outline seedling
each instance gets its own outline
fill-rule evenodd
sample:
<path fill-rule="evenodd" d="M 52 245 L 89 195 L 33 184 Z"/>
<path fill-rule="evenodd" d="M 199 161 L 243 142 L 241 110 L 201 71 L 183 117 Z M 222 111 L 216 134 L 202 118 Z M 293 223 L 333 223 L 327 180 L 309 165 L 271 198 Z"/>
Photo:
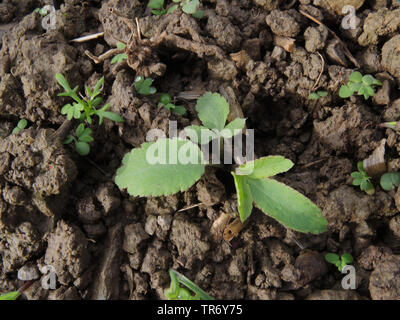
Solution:
<path fill-rule="evenodd" d="M 69 135 L 64 142 L 64 144 L 69 144 L 74 141 L 76 151 L 82 156 L 87 156 L 90 152 L 90 147 L 89 142 L 93 142 L 94 140 L 92 136 L 91 137 L 92 130 L 89 128 L 85 128 L 84 124 L 82 122 L 77 128 L 75 132 L 76 136 L 75 138 L 73 135 Z"/>
<path fill-rule="evenodd" d="M 11 292 L 4 294 L 0 296 L 0 300 L 17 300 L 17 299 L 20 295 L 21 293 L 18 291 L 15 291 Z"/>
<path fill-rule="evenodd" d="M 194 283 L 184 276 L 178 272 L 172 269 L 169 269 L 169 273 L 171 280 L 171 284 L 169 289 L 165 290 L 164 293 L 168 300 L 214 300 L 214 298 L 209 295 Z M 190 291 L 185 288 L 180 287 L 180 284 L 182 284 L 192 291 L 195 295 L 193 296 Z"/>
<path fill-rule="evenodd" d="M 171 96 L 168 94 L 162 94 L 160 98 L 160 101 L 158 105 L 166 108 L 169 110 L 174 112 L 180 115 L 184 115 L 186 113 L 186 109 L 182 106 L 177 106 L 172 103 L 171 102 Z"/>
<path fill-rule="evenodd" d="M 351 254 L 346 253 L 342 254 L 339 258 L 339 255 L 333 253 L 329 253 L 325 255 L 325 260 L 330 263 L 335 265 L 338 269 L 341 272 L 346 265 L 348 265 L 354 261 L 354 260 Z"/>
<path fill-rule="evenodd" d="M 370 195 L 374 194 L 375 190 L 374 186 L 371 182 L 371 177 L 368 176 L 363 167 L 363 162 L 361 161 L 357 163 L 357 165 L 358 171 L 352 172 L 351 175 L 353 178 L 353 182 L 352 182 L 354 186 L 360 186 L 360 189 Z"/>
<path fill-rule="evenodd" d="M 125 53 L 121 53 L 116 55 L 115 55 L 111 61 L 111 64 L 118 63 L 119 63 L 128 58 L 128 57 Z M 125 49 L 126 45 L 120 42 L 117 42 L 117 48 L 120 49 Z"/>
<path fill-rule="evenodd" d="M 389 191 L 393 190 L 394 186 L 399 186 L 400 184 L 400 173 L 398 172 L 389 172 L 387 173 L 386 173 L 381 176 L 380 183 L 381 186 L 385 191 Z"/>
<path fill-rule="evenodd" d="M 328 94 L 328 92 L 324 91 L 316 91 L 318 92 L 314 92 L 309 95 L 309 99 L 312 100 L 317 100 L 321 98 L 326 97 Z"/>
<path fill-rule="evenodd" d="M 164 0 L 150 0 L 148 7 L 153 8 L 152 13 L 156 15 L 161 15 L 168 14 L 173 12 L 180 7 L 182 8 L 182 11 L 186 13 L 191 15 L 196 18 L 202 18 L 204 14 L 202 10 L 199 9 L 200 4 L 200 0 L 173 0 L 173 2 L 178 4 L 171 6 L 167 11 L 164 7 Z"/>
<path fill-rule="evenodd" d="M 350 75 L 348 83 L 340 88 L 339 95 L 342 98 L 347 98 L 351 96 L 356 92 L 360 95 L 363 95 L 366 100 L 370 97 L 374 95 L 375 91 L 374 90 L 374 86 L 380 86 L 383 84 L 378 80 L 373 77 L 373 76 L 368 74 L 363 76 L 360 72 L 356 71 Z"/>
<path fill-rule="evenodd" d="M 229 110 L 229 106 L 226 100 L 218 94 L 206 92 L 197 102 L 196 109 L 203 126 L 191 126 L 184 129 L 191 136 L 191 140 L 178 138 L 160 138 L 155 142 L 143 143 L 141 147 L 134 149 L 123 158 L 122 165 L 117 171 L 115 181 L 121 190 L 126 188 L 129 194 L 135 196 L 154 196 L 169 195 L 188 189 L 201 178 L 205 171 L 205 163 L 203 154 L 198 145 L 192 142 L 193 140 L 200 144 L 206 144 L 214 138 L 229 138 L 236 134 L 241 132 L 245 124 L 245 119 L 236 119 L 225 126 Z M 291 161 L 281 156 L 268 156 L 240 165 L 233 174 L 238 198 L 238 209 L 241 221 L 245 221 L 252 212 L 253 202 L 265 213 L 277 220 L 287 227 L 300 232 L 318 234 L 327 231 L 327 221 L 322 215 L 320 209 L 307 198 L 295 190 L 271 178 L 274 175 L 288 171 L 294 165 Z M 204 138 L 204 132 L 209 133 L 211 137 Z M 166 156 L 160 160 L 159 155 Z"/>
<path fill-rule="evenodd" d="M 22 130 L 23 129 L 25 129 L 28 123 L 26 119 L 22 119 L 17 123 L 17 127 L 14 128 L 12 132 L 12 134 L 16 134 Z"/>
<path fill-rule="evenodd" d="M 103 119 L 106 118 L 116 122 L 124 122 L 123 118 L 116 113 L 108 111 L 106 110 L 110 108 L 110 104 L 105 104 L 101 109 L 96 109 L 102 101 L 100 95 L 104 81 L 104 76 L 99 80 L 92 91 L 88 86 L 85 86 L 86 92 L 86 97 L 82 99 L 76 94 L 78 87 L 77 85 L 73 90 L 64 76 L 58 73 L 56 76 L 58 83 L 64 88 L 65 92 L 58 94 L 58 96 L 67 96 L 76 101 L 72 104 L 66 104 L 61 110 L 62 115 L 67 115 L 67 119 L 71 120 L 74 118 L 82 121 L 86 120 L 89 124 L 92 124 L 92 118 L 95 114 L 99 119 L 99 124 L 102 124 Z"/>
<path fill-rule="evenodd" d="M 46 6 L 42 8 L 37 8 L 33 11 L 37 13 L 38 13 L 42 16 L 44 17 L 45 16 L 49 13 L 46 8 Z"/>
<path fill-rule="evenodd" d="M 144 95 L 148 95 L 155 94 L 157 91 L 155 87 L 151 86 L 154 80 L 150 78 L 146 78 L 142 76 L 137 76 L 139 77 L 136 77 L 134 86 L 135 86 L 136 91 L 140 94 Z"/>

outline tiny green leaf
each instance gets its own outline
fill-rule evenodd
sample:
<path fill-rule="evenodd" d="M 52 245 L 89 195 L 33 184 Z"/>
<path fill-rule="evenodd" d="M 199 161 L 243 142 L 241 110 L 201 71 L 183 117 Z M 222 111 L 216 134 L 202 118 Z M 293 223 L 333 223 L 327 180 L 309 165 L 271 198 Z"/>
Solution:
<path fill-rule="evenodd" d="M 236 175 L 236 174 L 232 172 L 234 179 L 238 201 L 238 209 L 240 217 L 240 220 L 243 222 L 249 217 L 252 211 L 253 205 L 253 201 L 250 188 L 248 184 L 247 183 L 246 176 Z"/>
<path fill-rule="evenodd" d="M 199 0 L 190 0 L 190 1 L 183 5 L 182 7 L 182 11 L 188 14 L 192 14 L 196 13 L 197 10 L 200 4 Z"/>
<path fill-rule="evenodd" d="M 227 101 L 222 96 L 217 93 L 205 92 L 197 101 L 196 110 L 198 114 L 199 119 L 202 121 L 203 125 L 210 129 L 216 129 L 220 131 L 225 127 L 226 120 L 229 112 L 229 106 Z"/>
<path fill-rule="evenodd" d="M 339 91 L 339 96 L 342 98 L 347 98 L 353 95 L 354 91 L 353 91 L 348 87 L 350 86 L 344 85 L 342 86 L 341 87 Z"/>
<path fill-rule="evenodd" d="M 354 260 L 352 255 L 347 253 L 345 253 L 341 255 L 341 259 L 345 266 L 346 265 L 347 265 L 353 262 Z"/>
<path fill-rule="evenodd" d="M 327 253 L 325 256 L 325 260 L 328 262 L 333 264 L 336 265 L 336 263 L 340 261 L 340 259 L 338 255 L 333 253 Z"/>
<path fill-rule="evenodd" d="M 238 167 L 236 173 L 239 175 L 246 175 L 250 178 L 257 179 L 267 178 L 287 171 L 291 169 L 294 165 L 292 161 L 281 156 L 266 156 L 253 161 L 249 161 L 246 163 Z"/>
<path fill-rule="evenodd" d="M 153 9 L 159 9 L 163 7 L 164 5 L 164 0 L 150 0 L 148 4 L 148 8 L 149 7 Z"/>
<path fill-rule="evenodd" d="M 359 72 L 358 71 L 351 73 L 351 74 L 349 78 L 349 81 L 354 82 L 362 82 L 363 78 L 362 74 Z"/>
<path fill-rule="evenodd" d="M 26 128 L 26 127 L 28 123 L 26 119 L 22 119 L 18 122 L 17 126 L 19 129 L 23 129 Z"/>
<path fill-rule="evenodd" d="M 400 184 L 400 173 L 398 172 L 390 172 L 383 175 L 382 175 L 380 180 L 380 184 L 384 190 L 388 191 L 393 190 L 394 186 L 399 186 Z"/>
<path fill-rule="evenodd" d="M 85 156 L 89 154 L 90 152 L 90 147 L 88 143 L 80 141 L 76 141 L 75 143 L 75 147 L 77 151 L 81 156 Z"/>
<path fill-rule="evenodd" d="M 309 97 L 310 100 L 317 100 L 321 97 L 316 93 L 314 92 L 310 94 Z"/>

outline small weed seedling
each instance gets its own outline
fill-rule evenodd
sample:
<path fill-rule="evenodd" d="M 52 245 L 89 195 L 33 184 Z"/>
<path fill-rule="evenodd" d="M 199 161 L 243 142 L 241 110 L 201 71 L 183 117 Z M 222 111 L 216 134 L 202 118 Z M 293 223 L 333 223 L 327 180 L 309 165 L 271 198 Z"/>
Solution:
<path fill-rule="evenodd" d="M 372 75 L 366 75 L 362 76 L 361 72 L 356 71 L 350 75 L 348 83 L 340 88 L 339 95 L 342 98 L 347 98 L 351 96 L 356 92 L 360 95 L 363 95 L 366 100 L 370 97 L 374 95 L 375 92 L 373 87 L 377 85 L 381 86 L 383 84 L 379 80 L 375 79 Z"/>
<path fill-rule="evenodd" d="M 335 265 L 338 269 L 341 272 L 346 265 L 348 265 L 353 262 L 354 259 L 353 258 L 351 254 L 343 253 L 339 258 L 339 255 L 333 253 L 329 253 L 325 255 L 325 260 L 330 263 Z"/>
<path fill-rule="evenodd" d="M 100 80 L 99 79 L 92 92 L 88 86 L 85 86 L 86 92 L 86 98 L 81 99 L 77 94 L 78 85 L 72 90 L 65 77 L 61 74 L 57 74 L 56 78 L 59 84 L 64 88 L 65 92 L 58 94 L 58 96 L 66 96 L 71 98 L 76 101 L 72 105 L 68 104 L 63 107 L 61 111 L 62 115 L 67 115 L 67 119 L 70 120 L 74 118 L 82 121 L 86 120 L 89 124 L 92 124 L 92 116 L 96 115 L 99 119 L 99 124 L 101 124 L 104 118 L 106 118 L 116 122 L 124 122 L 123 118 L 114 112 L 107 111 L 111 104 L 105 104 L 101 109 L 96 109 L 102 101 L 102 98 L 99 96 L 101 92 L 101 88 L 104 82 L 104 76 Z"/>
<path fill-rule="evenodd" d="M 14 128 L 12 132 L 12 134 L 16 134 L 22 130 L 23 129 L 25 129 L 28 123 L 26 119 L 22 119 L 17 123 L 17 127 Z"/>
<path fill-rule="evenodd" d="M 139 77 L 136 77 L 134 86 L 137 92 L 142 95 L 148 95 L 155 94 L 157 91 L 155 87 L 151 86 L 154 80 L 150 78 L 146 78 L 142 76 L 137 76 Z"/>
<path fill-rule="evenodd" d="M 186 113 L 186 109 L 182 106 L 177 106 L 172 103 L 171 102 L 171 96 L 168 94 L 162 94 L 160 98 L 160 102 L 159 102 L 158 106 L 162 106 L 168 109 L 169 110 L 174 112 L 180 115 L 184 115 Z"/>
<path fill-rule="evenodd" d="M 121 190 L 126 189 L 129 194 L 135 196 L 156 196 L 169 195 L 188 189 L 201 178 L 205 171 L 205 163 L 203 154 L 198 144 L 206 144 L 215 138 L 224 140 L 242 132 L 245 125 L 245 119 L 238 118 L 226 125 L 229 109 L 229 103 L 219 94 L 207 92 L 197 100 L 196 110 L 203 126 L 191 126 L 184 129 L 191 139 L 171 138 L 160 138 L 155 142 L 143 143 L 140 148 L 136 148 L 124 156 L 121 167 L 117 170 L 115 182 Z M 281 156 L 269 156 L 242 164 L 232 173 L 235 183 L 238 200 L 238 209 L 241 221 L 244 222 L 251 214 L 254 202 L 264 213 L 272 217 L 287 227 L 300 232 L 318 234 L 327 231 L 327 221 L 322 215 L 320 209 L 307 198 L 295 190 L 271 178 L 276 175 L 287 171 L 293 167 L 293 162 Z M 166 155 L 165 159 L 158 160 L 158 154 Z M 206 138 L 204 133 L 208 133 Z M 180 160 L 185 157 L 185 161 Z"/>
<path fill-rule="evenodd" d="M 326 97 L 328 94 L 328 92 L 324 91 L 316 91 L 318 92 L 313 92 L 309 95 L 309 99 L 312 100 L 317 100 L 321 98 Z"/>
<path fill-rule="evenodd" d="M 46 8 L 47 7 L 42 7 L 44 8 L 37 8 L 33 11 L 37 13 L 38 13 L 42 16 L 44 17 L 45 16 L 49 13 Z"/>
<path fill-rule="evenodd" d="M 214 300 L 214 298 L 210 296 L 204 291 L 200 288 L 194 283 L 184 276 L 176 271 L 170 268 L 169 273 L 171 280 L 171 284 L 169 289 L 165 290 L 164 294 L 168 300 Z M 192 291 L 195 295 L 194 296 L 185 288 L 180 287 L 180 284 L 182 284 Z"/>
<path fill-rule="evenodd" d="M 352 182 L 354 186 L 360 186 L 360 189 L 370 195 L 374 194 L 375 190 L 374 186 L 371 182 L 371 178 L 368 176 L 363 167 L 363 162 L 361 161 L 357 163 L 357 166 L 358 170 L 350 174 L 353 178 L 353 182 Z"/>
<path fill-rule="evenodd" d="M 20 295 L 21 293 L 18 291 L 15 291 L 11 292 L 4 294 L 0 296 L 0 300 L 17 300 L 17 299 Z"/>
<path fill-rule="evenodd" d="M 156 15 L 161 15 L 168 14 L 173 12 L 181 6 L 183 12 L 187 14 L 189 14 L 196 18 L 202 18 L 204 14 L 202 10 L 199 10 L 200 2 L 199 0 L 173 0 L 173 2 L 178 4 L 171 6 L 167 11 L 164 7 L 164 0 L 150 0 L 148 7 L 153 8 L 152 13 Z"/>
<path fill-rule="evenodd" d="M 122 62 L 123 60 L 128 59 L 128 57 L 125 53 L 122 53 L 115 55 L 111 61 L 111 64 L 118 63 Z M 120 42 L 117 42 L 117 48 L 120 49 L 125 49 L 126 45 Z"/>
<path fill-rule="evenodd" d="M 64 144 L 69 144 L 74 141 L 76 150 L 81 156 L 85 156 L 89 154 L 90 152 L 90 147 L 89 142 L 93 142 L 94 140 L 91 135 L 92 131 L 90 128 L 85 128 L 84 124 L 82 122 L 77 128 L 75 132 L 76 136 L 76 137 L 72 135 L 69 135 L 64 142 Z"/>
<path fill-rule="evenodd" d="M 389 172 L 387 173 L 386 173 L 381 176 L 380 183 L 381 186 L 385 191 L 389 191 L 393 190 L 394 186 L 399 186 L 400 184 L 400 173 L 398 172 Z"/>

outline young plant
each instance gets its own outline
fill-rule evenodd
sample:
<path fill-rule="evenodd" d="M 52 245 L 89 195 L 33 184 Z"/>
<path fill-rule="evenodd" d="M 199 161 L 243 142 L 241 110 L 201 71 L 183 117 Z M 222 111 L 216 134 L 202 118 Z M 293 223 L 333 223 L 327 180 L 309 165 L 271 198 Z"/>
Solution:
<path fill-rule="evenodd" d="M 115 55 L 111 61 L 111 64 L 118 63 L 119 63 L 128 58 L 126 54 L 125 53 L 121 53 L 116 55 Z M 117 48 L 119 49 L 123 49 L 127 46 L 126 45 L 120 42 L 117 42 Z"/>
<path fill-rule="evenodd" d="M 203 154 L 198 145 L 187 139 L 175 138 L 160 138 L 155 142 L 143 143 L 140 148 L 136 148 L 124 156 L 121 167 L 117 170 L 115 182 L 120 189 L 126 189 L 129 194 L 135 196 L 154 196 L 169 195 L 186 190 L 199 180 L 205 171 L 205 163 Z M 263 212 L 277 220 L 287 227 L 300 232 L 318 234 L 327 231 L 327 221 L 322 215 L 320 209 L 307 198 L 295 190 L 271 178 L 275 175 L 289 170 L 294 165 L 291 161 L 281 156 L 269 156 L 243 164 L 233 173 L 238 199 L 238 207 L 240 218 L 243 222 L 250 216 L 254 202 Z M 236 134 L 241 132 L 245 124 L 245 119 L 236 119 L 225 126 L 229 110 L 229 106 L 226 100 L 218 94 L 206 92 L 197 102 L 196 109 L 203 126 L 191 126 L 184 129 L 196 143 L 205 144 L 216 138 L 229 138 Z M 204 131 L 208 137 L 204 137 Z"/>
<path fill-rule="evenodd" d="M 28 123 L 26 119 L 22 119 L 17 123 L 17 127 L 14 128 L 12 132 L 12 134 L 16 134 L 23 129 L 25 129 Z"/>
<path fill-rule="evenodd" d="M 45 16 L 49 13 L 47 10 L 46 6 L 42 8 L 37 8 L 33 11 L 37 13 L 38 13 L 42 16 L 44 17 Z"/>
<path fill-rule="evenodd" d="M 339 258 L 339 255 L 333 253 L 329 253 L 325 255 L 325 260 L 330 263 L 335 265 L 338 269 L 341 272 L 346 265 L 348 265 L 354 261 L 354 260 L 351 254 L 346 253 L 342 254 Z"/>
<path fill-rule="evenodd" d="M 360 95 L 363 95 L 366 100 L 370 97 L 374 95 L 375 91 L 374 90 L 374 86 L 380 85 L 381 87 L 382 83 L 371 75 L 365 75 L 363 76 L 360 72 L 356 71 L 350 75 L 348 83 L 340 88 L 339 95 L 342 98 L 347 98 L 351 96 L 356 92 Z"/>
<path fill-rule="evenodd" d="M 67 116 L 68 121 L 74 118 L 82 121 L 86 120 L 89 124 L 92 124 L 92 117 L 96 115 L 99 119 L 99 124 L 102 124 L 103 119 L 106 118 L 116 122 L 124 122 L 123 118 L 116 113 L 108 111 L 106 110 L 110 108 L 110 104 L 105 104 L 101 109 L 96 109 L 102 101 L 100 95 L 104 81 L 104 76 L 99 80 L 92 91 L 88 86 L 85 86 L 86 92 L 86 97 L 81 99 L 77 94 L 78 85 L 73 90 L 64 76 L 58 73 L 56 76 L 58 83 L 64 88 L 65 92 L 58 94 L 58 96 L 66 96 L 71 98 L 75 101 L 72 105 L 67 103 L 61 110 L 61 113 Z"/>
<path fill-rule="evenodd" d="M 135 80 L 134 86 L 137 92 L 142 95 L 148 95 L 155 94 L 157 91 L 155 87 L 151 86 L 154 80 L 150 78 L 146 78 L 142 76 L 138 76 Z"/>
<path fill-rule="evenodd" d="M 76 137 L 72 135 L 69 135 L 64 142 L 64 144 L 69 144 L 74 141 L 76 151 L 82 156 L 87 156 L 90 152 L 90 147 L 89 143 L 94 141 L 93 137 L 91 136 L 92 130 L 89 128 L 85 128 L 84 123 L 80 123 L 75 131 Z"/>
<path fill-rule="evenodd" d="M 167 11 L 164 7 L 164 0 L 150 0 L 148 7 L 152 8 L 152 13 L 156 15 L 161 15 L 168 14 L 173 12 L 181 6 L 183 12 L 184 12 L 191 15 L 196 18 L 202 18 L 204 14 L 202 10 L 199 9 L 200 4 L 200 0 L 173 0 L 173 2 L 178 4 L 171 6 Z"/>
<path fill-rule="evenodd" d="M 174 112 L 180 115 L 184 115 L 186 113 L 186 109 L 182 106 L 177 106 L 172 103 L 171 102 L 171 96 L 168 94 L 162 94 L 160 98 L 160 101 L 158 105 L 166 108 L 169 110 Z"/>
<path fill-rule="evenodd" d="M 309 99 L 312 100 L 317 100 L 321 98 L 325 97 L 329 94 L 328 93 L 327 91 L 316 91 L 318 92 L 313 92 L 309 95 Z"/>
<path fill-rule="evenodd" d="M 214 298 L 209 295 L 194 283 L 184 276 L 178 272 L 172 269 L 169 269 L 169 273 L 171 280 L 171 284 L 169 289 L 165 290 L 164 294 L 168 300 L 214 300 Z M 185 288 L 180 287 L 180 284 L 182 284 L 192 291 L 195 295 L 194 296 Z"/>
<path fill-rule="evenodd" d="M 400 184 L 400 173 L 398 172 L 389 172 L 387 173 L 386 173 L 381 176 L 380 183 L 381 186 L 385 191 L 389 191 L 393 190 L 394 186 L 399 186 Z"/>
<path fill-rule="evenodd" d="M 357 165 L 358 171 L 352 172 L 351 175 L 353 178 L 353 182 L 352 182 L 354 186 L 360 186 L 360 189 L 370 195 L 374 194 L 375 190 L 374 186 L 371 182 L 371 177 L 368 176 L 363 167 L 363 162 L 361 161 L 357 163 Z"/>
<path fill-rule="evenodd" d="M 14 292 L 11 292 L 4 294 L 0 296 L 0 300 L 18 300 L 16 299 L 20 296 L 21 292 L 17 291 L 12 291 Z"/>

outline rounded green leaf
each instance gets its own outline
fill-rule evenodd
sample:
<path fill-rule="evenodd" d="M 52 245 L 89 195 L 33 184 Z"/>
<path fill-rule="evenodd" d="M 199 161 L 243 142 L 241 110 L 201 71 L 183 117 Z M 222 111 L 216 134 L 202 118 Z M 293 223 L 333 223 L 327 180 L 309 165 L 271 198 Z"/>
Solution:
<path fill-rule="evenodd" d="M 172 139 L 164 139 L 159 139 L 155 142 L 145 143 L 139 148 L 135 148 L 123 158 L 122 165 L 117 171 L 115 182 L 121 190 L 126 188 L 130 195 L 139 196 L 157 196 L 174 194 L 180 191 L 185 191 L 201 178 L 204 172 L 205 168 L 202 152 L 198 146 L 189 141 L 176 138 Z"/>
<path fill-rule="evenodd" d="M 84 124 L 82 123 L 80 124 L 79 124 L 76 130 L 76 136 L 78 137 L 82 136 L 85 130 Z"/>
<path fill-rule="evenodd" d="M 339 256 L 337 254 L 331 253 L 327 253 L 325 256 L 325 260 L 328 262 L 333 264 L 336 265 L 336 263 L 340 261 Z"/>
<path fill-rule="evenodd" d="M 286 227 L 300 232 L 318 234 L 327 231 L 327 220 L 323 217 L 320 209 L 307 198 L 297 191 L 286 185 L 272 179 L 255 179 L 247 178 L 247 182 L 250 188 L 254 203 L 266 214 L 277 220 Z"/>
<path fill-rule="evenodd" d="M 373 84 L 374 80 L 373 76 L 371 75 L 366 75 L 362 77 L 362 81 L 365 85 L 369 86 Z"/>
<path fill-rule="evenodd" d="M 26 128 L 26 127 L 28 123 L 26 119 L 22 119 L 18 122 L 17 126 L 19 129 L 23 129 Z"/>
<path fill-rule="evenodd" d="M 198 113 L 199 119 L 202 121 L 203 125 L 210 129 L 216 129 L 220 131 L 225 127 L 226 120 L 229 113 L 229 106 L 227 100 L 217 93 L 213 93 L 207 92 L 197 100 L 196 110 Z"/>
<path fill-rule="evenodd" d="M 190 1 L 183 5 L 182 7 L 182 11 L 188 14 L 192 14 L 196 13 L 197 10 L 200 3 L 199 0 L 190 0 Z"/>
<path fill-rule="evenodd" d="M 180 115 L 184 115 L 186 113 L 186 109 L 182 106 L 174 106 L 176 107 L 172 110 L 176 113 Z"/>
<path fill-rule="evenodd" d="M 148 4 L 148 8 L 149 7 L 153 9 L 158 9 L 162 8 L 164 4 L 164 0 L 150 0 Z"/>
<path fill-rule="evenodd" d="M 358 71 L 351 73 L 351 74 L 349 78 L 350 81 L 353 82 L 362 82 L 363 78 L 362 74 L 359 72 Z"/>
<path fill-rule="evenodd" d="M 242 165 L 237 168 L 236 174 L 241 175 L 246 175 L 250 178 L 256 179 L 267 178 L 276 175 L 280 173 L 286 172 L 291 169 L 294 165 L 292 161 L 281 156 L 266 156 L 253 161 L 249 161 Z"/>
<path fill-rule="evenodd" d="M 160 103 L 164 104 L 165 105 L 169 104 L 171 101 L 171 96 L 168 94 L 162 94 L 160 98 Z"/>
<path fill-rule="evenodd" d="M 399 186 L 400 184 L 400 173 L 398 172 L 388 172 L 390 173 L 385 173 L 385 174 L 381 176 L 380 183 L 381 186 L 384 190 L 389 191 L 393 189 L 395 185 L 396 186 Z"/>
<path fill-rule="evenodd" d="M 90 152 L 90 147 L 88 143 L 80 141 L 76 141 L 78 142 L 75 142 L 75 147 L 77 151 L 81 156 L 85 156 L 89 154 Z"/>
<path fill-rule="evenodd" d="M 344 85 L 340 88 L 339 92 L 339 96 L 342 98 L 347 98 L 353 95 L 354 92 L 346 85 Z"/>
<path fill-rule="evenodd" d="M 352 255 L 347 253 L 345 253 L 341 255 L 341 259 L 344 264 L 347 265 L 353 262 L 354 260 Z"/>
<path fill-rule="evenodd" d="M 250 189 L 247 183 L 246 176 L 236 175 L 236 174 L 232 172 L 234 179 L 238 201 L 238 209 L 240 218 L 243 223 L 250 215 L 252 211 L 253 205 L 253 201 Z"/>

